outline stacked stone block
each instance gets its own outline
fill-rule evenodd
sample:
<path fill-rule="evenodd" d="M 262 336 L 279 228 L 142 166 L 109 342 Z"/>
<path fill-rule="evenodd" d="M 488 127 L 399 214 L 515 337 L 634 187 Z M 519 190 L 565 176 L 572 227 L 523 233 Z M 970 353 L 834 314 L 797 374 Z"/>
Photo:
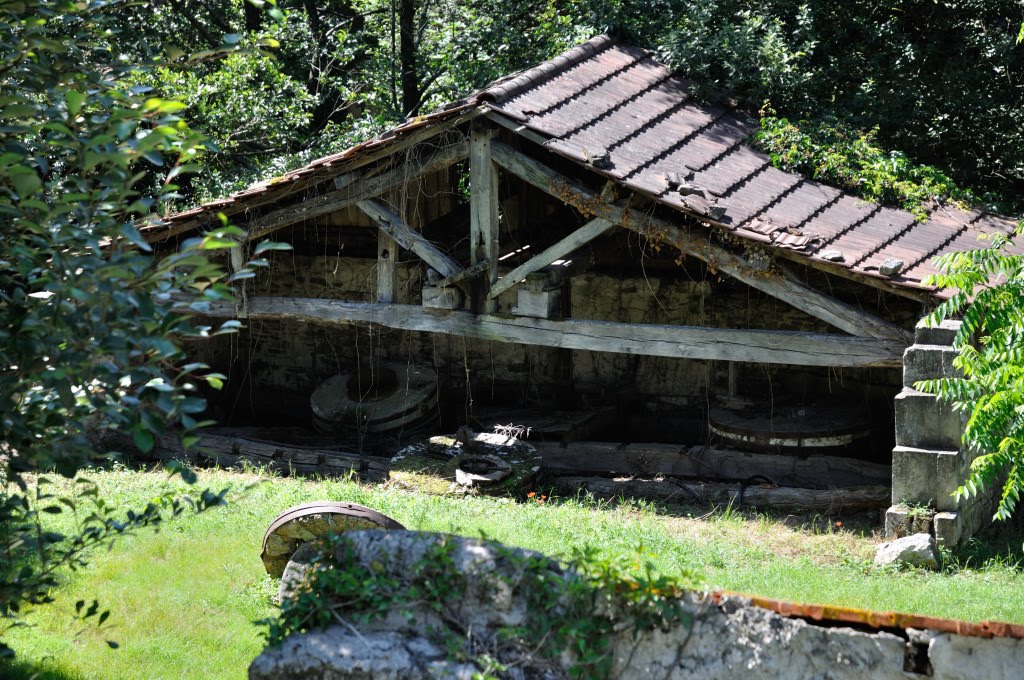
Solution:
<path fill-rule="evenodd" d="M 892 469 L 892 506 L 886 514 L 886 532 L 889 537 L 920 531 L 922 519 L 927 519 L 928 529 L 941 544 L 951 547 L 978 531 L 991 515 L 991 498 L 985 495 L 957 501 L 952 494 L 966 479 L 974 456 L 962 446 L 961 440 L 968 415 L 957 412 L 934 396 L 914 389 L 916 381 L 957 376 L 953 360 L 957 354 L 951 345 L 961 323 L 946 320 L 938 327 L 917 327 L 914 344 L 905 351 L 903 389 L 895 398 L 896 445 L 893 452 Z"/>

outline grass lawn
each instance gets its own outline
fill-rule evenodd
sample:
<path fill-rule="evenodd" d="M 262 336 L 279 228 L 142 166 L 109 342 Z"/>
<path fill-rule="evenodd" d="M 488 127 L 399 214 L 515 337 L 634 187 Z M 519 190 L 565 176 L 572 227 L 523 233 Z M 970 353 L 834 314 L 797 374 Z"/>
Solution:
<path fill-rule="evenodd" d="M 18 651 L 19 666 L 0 666 L 0 677 L 156 679 L 161 678 L 245 678 L 247 666 L 264 645 L 254 621 L 275 614 L 271 598 L 278 584 L 265 575 L 259 556 L 263 532 L 274 517 L 286 507 L 309 500 L 346 500 L 368 505 L 393 517 L 410 528 L 486 537 L 556 555 L 567 555 L 573 548 L 587 546 L 636 566 L 649 561 L 665 574 L 698 573 L 709 587 L 793 600 L 975 620 L 994 619 L 1024 623 L 1024 569 L 1020 528 L 1002 528 L 951 557 L 952 565 L 939 573 L 872 568 L 873 546 L 881 541 L 864 517 L 747 514 L 724 510 L 674 508 L 671 513 L 632 503 L 613 506 L 584 499 L 512 500 L 508 499 L 438 497 L 337 480 L 319 481 L 262 477 L 253 473 L 210 472 L 201 474 L 200 483 L 215 488 L 230 487 L 228 507 L 175 519 L 154 535 L 151 531 L 119 541 L 112 549 L 95 554 L 88 569 L 69 575 L 52 604 L 28 612 L 27 626 L 8 630 L 3 639 Z M 118 470 L 90 474 L 104 497 L 124 507 L 141 507 L 156 491 L 183 484 L 162 474 Z M 102 631 L 71 618 L 76 600 L 95 598 L 113 611 Z M 105 640 L 117 640 L 118 649 L 110 649 Z M 60 514 L 55 522 L 71 520 Z"/>

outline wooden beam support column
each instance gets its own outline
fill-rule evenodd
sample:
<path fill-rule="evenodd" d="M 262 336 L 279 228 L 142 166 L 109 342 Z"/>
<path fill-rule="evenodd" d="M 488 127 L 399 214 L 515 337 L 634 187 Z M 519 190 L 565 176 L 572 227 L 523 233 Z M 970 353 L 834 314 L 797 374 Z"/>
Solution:
<path fill-rule="evenodd" d="M 896 340 L 906 345 L 910 345 L 910 333 L 896 326 L 807 286 L 786 272 L 777 272 L 756 265 L 712 242 L 708 232 L 695 235 L 666 220 L 606 202 L 595 191 L 496 140 L 491 146 L 492 157 L 497 164 L 525 181 L 574 206 L 586 214 L 596 215 L 654 240 L 669 244 L 708 263 L 718 270 L 855 336 Z"/>
<path fill-rule="evenodd" d="M 378 252 L 377 274 L 376 303 L 392 303 L 396 302 L 397 272 L 396 264 L 399 246 L 398 242 L 382 229 L 378 229 L 377 253 Z"/>
<path fill-rule="evenodd" d="M 549 247 L 512 271 L 491 287 L 487 297 L 495 298 L 529 275 L 559 259 L 563 258 L 572 252 L 606 232 L 615 226 L 612 222 L 598 216 L 555 244 Z"/>
<path fill-rule="evenodd" d="M 461 271 L 461 267 L 429 241 L 409 226 L 389 207 L 377 200 L 363 200 L 356 204 L 377 224 L 379 228 L 403 247 L 413 252 L 445 277 L 449 277 Z"/>
<path fill-rule="evenodd" d="M 370 322 L 397 329 L 447 334 L 500 342 L 673 358 L 838 367 L 901 366 L 904 347 L 898 341 L 804 332 L 734 329 L 623 323 L 569 319 L 555 320 L 478 315 L 469 312 L 424 308 L 418 305 L 386 304 L 307 298 L 254 297 L 249 300 L 249 318 L 290 320 L 325 323 Z M 234 304 L 226 303 L 196 303 L 195 310 L 215 317 L 235 317 Z"/>
<path fill-rule="evenodd" d="M 471 131 L 469 155 L 470 163 L 470 204 L 471 226 L 470 259 L 471 266 L 485 260 L 491 263 L 484 280 L 485 286 L 480 292 L 485 312 L 492 313 L 497 311 L 497 298 L 487 296 L 487 292 L 497 281 L 497 269 L 499 254 L 499 211 L 498 206 L 499 192 L 497 168 L 492 161 L 493 130 L 475 123 Z"/>

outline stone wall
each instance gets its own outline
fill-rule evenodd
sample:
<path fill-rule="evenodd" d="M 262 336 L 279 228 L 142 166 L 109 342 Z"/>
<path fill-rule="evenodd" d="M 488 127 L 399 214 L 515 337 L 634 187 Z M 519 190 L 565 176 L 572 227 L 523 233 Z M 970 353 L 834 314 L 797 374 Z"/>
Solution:
<path fill-rule="evenodd" d="M 364 623 L 359 611 L 336 610 L 342 624 L 291 636 L 280 645 L 265 650 L 249 667 L 249 680 L 394 680 L 418 678 L 470 678 L 485 669 L 484 653 L 508 668 L 498 676 L 519 679 L 568 678 L 573 669 L 584 678 L 596 675 L 580 664 L 572 649 L 544 657 L 507 642 L 498 632 L 509 627 L 530 626 L 536 616 L 558 616 L 559 601 L 547 603 L 544 612 L 532 611 L 527 603 L 523 563 L 543 564 L 542 556 L 478 540 L 412 532 L 359 531 L 346 534 L 349 548 L 339 569 L 350 565 L 405 584 L 421 560 L 443 541 L 451 545 L 449 567 L 464 576 L 464 590 L 438 610 L 428 602 L 403 602 L 381 616 Z M 742 597 L 715 597 L 690 592 L 680 600 L 684 615 L 666 629 L 637 627 L 627 614 L 615 611 L 594 611 L 617 622 L 605 648 L 610 660 L 610 679 L 646 678 L 720 680 L 767 678 L 847 680 L 906 680 L 929 677 L 941 680 L 1017 678 L 1024 663 L 1024 641 L 1017 639 L 987 639 L 926 630 L 854 628 L 787 617 L 753 606 Z M 550 578 L 575 579 L 551 563 Z"/>

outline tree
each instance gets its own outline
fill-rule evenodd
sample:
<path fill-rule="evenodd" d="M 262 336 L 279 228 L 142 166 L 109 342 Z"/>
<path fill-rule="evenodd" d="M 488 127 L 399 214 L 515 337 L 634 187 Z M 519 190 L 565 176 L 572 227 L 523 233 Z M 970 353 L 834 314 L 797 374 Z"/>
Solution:
<path fill-rule="evenodd" d="M 963 376 L 918 382 L 916 388 L 938 396 L 969 416 L 962 443 L 979 455 L 973 461 L 969 477 L 956 491 L 957 498 L 974 496 L 995 485 L 1002 485 L 996 518 L 1006 520 L 1012 515 L 1024 490 L 1024 257 L 1012 254 L 1008 249 L 1012 240 L 997 233 L 991 247 L 941 256 L 936 261 L 942 272 L 928 281 L 953 291 L 951 297 L 925 319 L 931 326 L 947 318 L 962 315 L 962 323 L 953 343 L 959 355 L 953 362 Z M 1024 231 L 1023 222 L 1017 229 L 1017 237 Z"/>
<path fill-rule="evenodd" d="M 122 26 L 126 1 L 23 0 L 0 4 L 0 210 L 4 248 L 0 258 L 0 616 L 13 623 L 26 603 L 47 603 L 59 569 L 84 565 L 89 548 L 182 511 L 189 503 L 199 511 L 222 503 L 224 494 L 205 489 L 192 498 L 160 497 L 143 508 L 110 508 L 86 480 L 76 486 L 76 493 L 56 497 L 46 474 L 73 476 L 88 467 L 116 460 L 124 438 L 145 452 L 174 424 L 184 432 L 183 445 L 191 446 L 205 404 L 196 390 L 201 381 L 217 388 L 223 379 L 199 364 L 183 365 L 180 338 L 229 331 L 238 322 L 229 322 L 216 331 L 197 325 L 189 314 L 198 301 L 231 297 L 231 281 L 251 275 L 257 260 L 229 276 L 207 258 L 207 252 L 236 246 L 239 230 L 227 226 L 180 244 L 180 249 L 157 261 L 136 225 L 175 196 L 175 179 L 196 169 L 195 161 L 212 146 L 177 115 L 182 103 L 149 96 L 147 87 L 133 86 L 131 81 L 158 64 L 160 56 L 134 63 L 123 59 L 122 46 L 133 38 Z M 42 515 L 75 511 L 78 529 L 65 535 L 44 530 Z M 103 622 L 107 615 L 95 604 L 80 607 L 79 616 Z M 192 482 L 195 475 L 179 466 L 175 470 Z"/>

